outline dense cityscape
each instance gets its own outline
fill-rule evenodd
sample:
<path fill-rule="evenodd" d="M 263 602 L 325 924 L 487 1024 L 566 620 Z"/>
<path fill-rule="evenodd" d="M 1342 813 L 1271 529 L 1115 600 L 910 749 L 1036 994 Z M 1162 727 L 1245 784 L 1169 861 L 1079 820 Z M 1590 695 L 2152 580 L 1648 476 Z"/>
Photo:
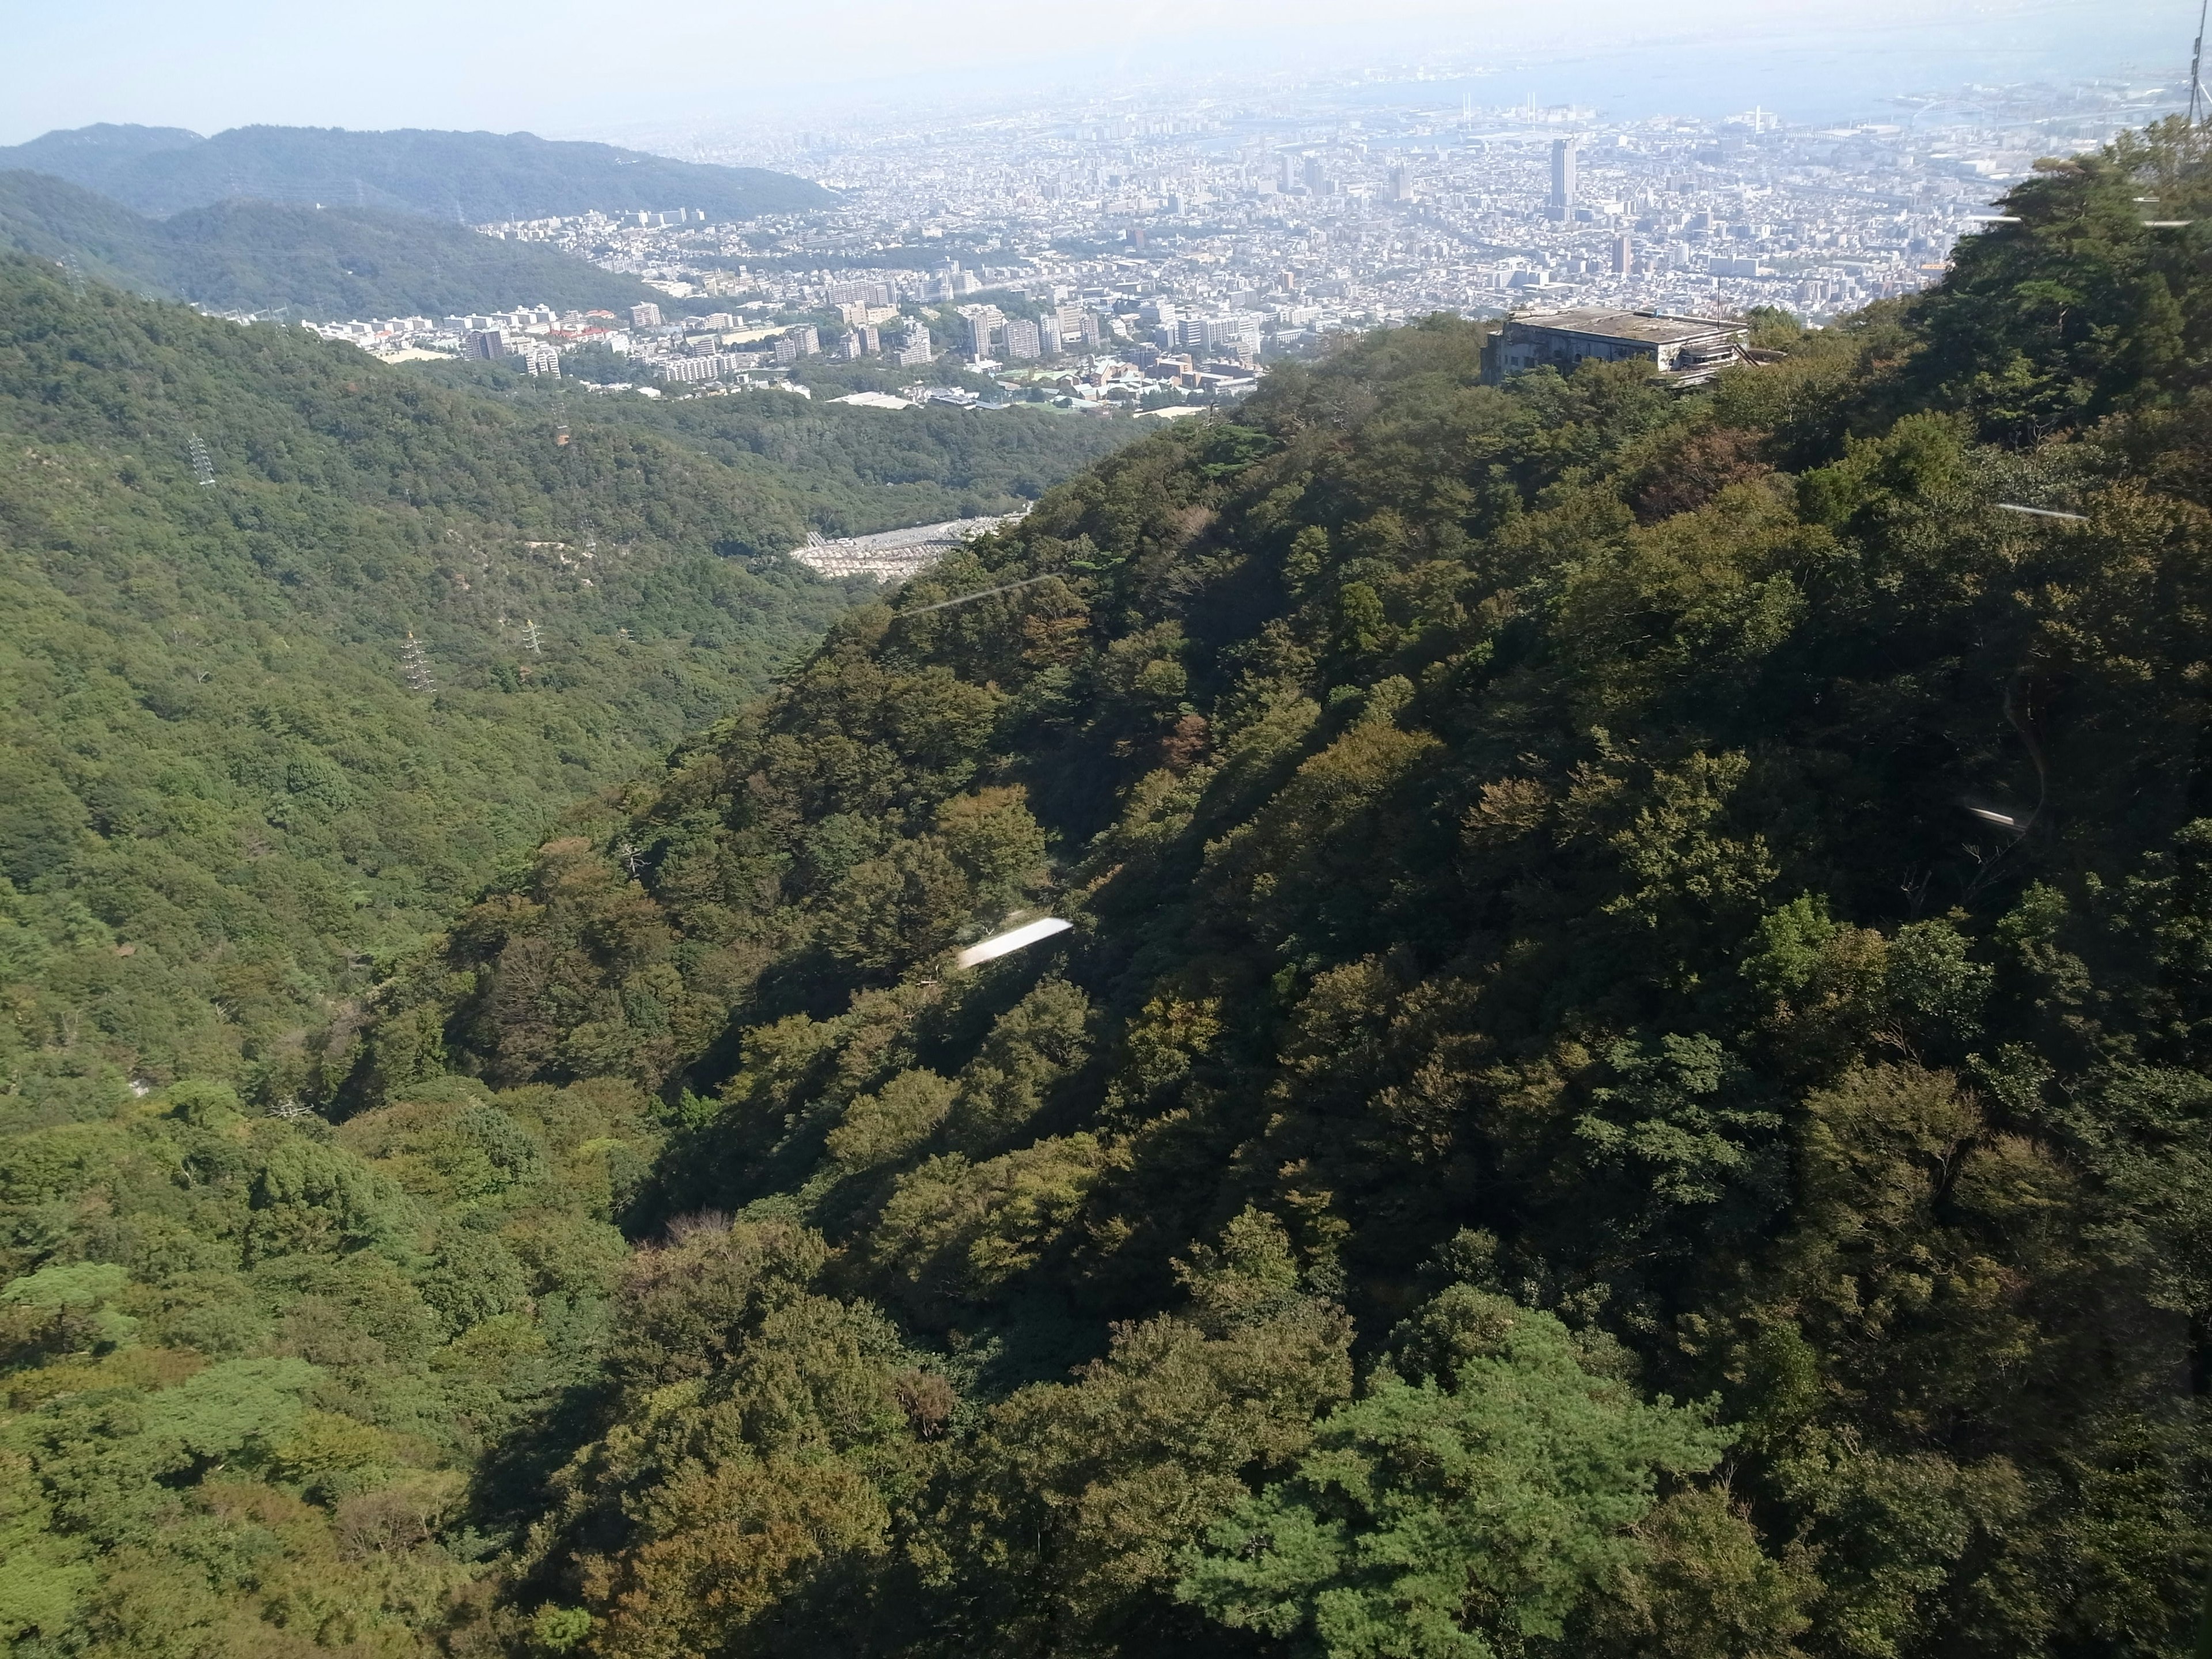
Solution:
<path fill-rule="evenodd" d="M 883 403 L 1048 395 L 1065 404 L 1172 410 L 1239 394 L 1268 359 L 1313 352 L 1331 335 L 1444 310 L 1478 317 L 1593 306 L 1707 319 L 1778 307 L 1812 324 L 1929 283 L 2038 157 L 2092 147 L 2172 107 L 2174 88 L 2106 81 L 1898 100 L 1881 119 L 1810 126 L 1756 106 L 1729 118 L 1611 120 L 1590 107 L 1443 102 L 1435 85 L 1305 88 L 1291 117 L 1276 102 L 1162 98 L 1076 113 L 1057 106 L 929 130 L 887 125 L 837 137 L 785 133 L 690 145 L 693 160 L 763 162 L 818 178 L 842 198 L 830 210 L 712 225 L 695 209 L 481 225 L 485 234 L 545 243 L 642 279 L 670 297 L 626 316 L 536 312 L 330 325 L 323 331 L 375 349 L 506 356 L 533 373 L 558 371 L 562 352 L 596 345 L 625 360 L 619 384 L 702 390 L 775 380 L 799 359 L 848 359 L 919 374 L 915 383 L 849 394 Z"/>

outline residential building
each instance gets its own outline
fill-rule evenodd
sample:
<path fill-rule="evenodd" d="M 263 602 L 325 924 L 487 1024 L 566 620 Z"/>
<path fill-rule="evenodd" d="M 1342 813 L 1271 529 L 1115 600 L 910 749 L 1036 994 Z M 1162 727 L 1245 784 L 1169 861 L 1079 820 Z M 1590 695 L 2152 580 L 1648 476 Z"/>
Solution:
<path fill-rule="evenodd" d="M 1034 360 L 1041 355 L 1041 338 L 1037 323 L 1026 319 L 1015 318 L 1007 319 L 1002 324 L 1006 358 L 1012 360 Z"/>
<path fill-rule="evenodd" d="M 553 347 L 538 340 L 525 338 L 511 346 L 506 355 L 532 376 L 543 374 L 558 378 L 561 373 L 559 351 Z"/>
<path fill-rule="evenodd" d="M 659 327 L 662 324 L 662 314 L 659 307 L 656 302 L 641 302 L 629 307 L 629 316 L 633 326 L 641 328 Z"/>
<path fill-rule="evenodd" d="M 708 381 L 720 378 L 722 374 L 756 366 L 755 354 L 736 356 L 719 355 L 666 360 L 656 366 L 665 381 L 687 383 Z"/>
<path fill-rule="evenodd" d="M 959 313 L 966 321 L 965 347 L 971 354 L 978 357 L 988 356 L 992 347 L 993 336 L 1003 325 L 1005 319 L 998 307 L 993 304 L 967 305 L 959 308 Z"/>

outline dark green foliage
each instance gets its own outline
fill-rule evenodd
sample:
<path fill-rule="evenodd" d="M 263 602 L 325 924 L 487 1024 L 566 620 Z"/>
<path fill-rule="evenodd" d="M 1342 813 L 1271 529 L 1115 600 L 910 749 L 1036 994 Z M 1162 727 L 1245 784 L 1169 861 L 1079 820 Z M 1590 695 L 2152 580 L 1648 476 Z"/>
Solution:
<path fill-rule="evenodd" d="M 0 167 L 52 173 L 145 213 L 167 215 L 233 198 L 391 209 L 469 224 L 603 210 L 699 209 L 718 222 L 825 205 L 830 193 L 808 181 L 765 170 L 678 161 L 595 143 L 545 141 L 531 135 L 409 130 L 374 132 L 264 125 L 228 130 L 208 139 L 179 130 L 105 125 L 53 132 L 0 152 Z"/>
<path fill-rule="evenodd" d="M 149 219 L 56 177 L 21 171 L 0 173 L 0 246 L 46 260 L 75 255 L 83 273 L 135 291 L 192 301 L 219 311 L 285 312 L 315 320 L 420 314 L 432 316 L 540 303 L 561 308 L 615 308 L 661 297 L 633 278 L 610 273 L 540 245 L 493 240 L 454 223 L 340 201 L 295 205 L 233 200 Z"/>
<path fill-rule="evenodd" d="M 799 496 L 809 522 L 830 535 L 861 534 L 890 526 L 1011 512 L 1042 495 L 1050 485 L 1131 440 L 1130 426 L 1036 408 L 972 412 L 938 404 L 905 411 L 823 406 L 836 387 L 817 386 L 813 401 L 779 392 L 659 401 L 611 394 L 591 405 L 596 418 L 618 420 L 740 468 L 768 463 Z M 537 406 L 550 394 L 525 386 L 517 397 Z M 443 376 L 441 365 L 422 365 Z"/>
<path fill-rule="evenodd" d="M 1949 290 L 1799 338 L 1764 320 L 1776 361 L 1686 398 L 1621 364 L 1480 385 L 1482 328 L 1436 318 L 1278 375 L 1229 422 L 1187 423 L 1109 457 L 885 602 L 854 606 L 776 687 L 497 880 L 374 999 L 340 1128 L 284 1127 L 205 1085 L 139 1106 L 67 1049 L 25 1058 L 40 1095 L 0 1161 L 0 1203 L 21 1269 L 0 1304 L 26 1376 L 86 1377 L 16 1407 L 9 1618 L 119 1649 L 191 1581 L 190 1630 L 276 1622 L 271 1593 L 149 1540 L 153 1488 L 196 1526 L 253 1512 L 285 1563 L 313 1559 L 316 1516 L 447 1467 L 325 1419 L 450 1445 L 422 1417 L 464 1401 L 483 1455 L 470 1503 L 406 1534 L 421 1595 L 386 1619 L 393 1645 L 596 1656 L 1595 1655 L 1598 1659 L 2179 1659 L 2203 1604 L 2212 1289 L 2212 800 L 2202 786 L 2212 543 L 2188 378 L 2130 386 L 2057 336 L 2019 347 L 2075 423 L 2039 437 L 1939 361 L 1984 299 Z M 10 857 L 105 833 L 76 792 L 26 799 Z M 1044 912 L 1073 930 L 966 970 L 959 945 Z M 2199 178 L 2188 137 L 2167 132 L 2093 164 Z M 653 1096 L 661 1136 L 586 1128 Z M 2079 524 L 1999 514 L 2022 496 L 2072 501 Z M 627 1250 L 591 1224 L 626 1200 Z M 592 1379 L 552 1401 L 526 1378 Z"/>
<path fill-rule="evenodd" d="M 2020 222 L 1997 225 L 1961 246 L 1956 272 L 1923 310 L 1928 348 L 1911 380 L 1968 407 L 1979 422 L 2015 441 L 2078 425 L 2112 411 L 2181 401 L 2205 385 L 2203 364 L 2212 327 L 2199 274 L 2212 229 L 2203 216 L 2212 202 L 2203 161 L 2204 138 L 2177 117 L 2141 136 L 2127 135 L 2105 153 L 2038 163 L 2038 176 L 2007 198 Z"/>
<path fill-rule="evenodd" d="M 1637 1553 L 1630 1528 L 1654 1507 L 1656 1474 L 1705 1472 L 1727 1443 L 1693 1412 L 1640 1403 L 1620 1383 L 1584 1371 L 1569 1333 L 1553 1318 L 1496 1297 L 1474 1316 L 1493 1328 L 1485 1346 L 1438 1381 L 1379 1376 L 1364 1398 L 1324 1418 L 1290 1478 L 1243 1502 L 1189 1553 L 1177 1594 L 1228 1626 L 1290 1638 L 1293 1651 L 1336 1658 L 1480 1659 L 1564 1633 L 1565 1621 L 1598 1583 Z"/>
<path fill-rule="evenodd" d="M 524 1438 L 597 1373 L 624 1254 L 602 1173 L 613 1147 L 651 1153 L 641 1098 L 622 1089 L 527 1090 L 495 1101 L 452 1083 L 353 1119 L 336 1138 L 322 1122 L 246 1119 L 218 1086 L 193 1082 L 124 1106 L 98 1121 L 1 1134 L 1 1325 L 10 1366 L 0 1431 L 0 1629 L 19 1653 L 403 1653 L 482 1571 L 459 1521 L 470 1470 L 493 1442 Z M 489 1166 L 502 1176 L 492 1188 L 459 1171 Z"/>
<path fill-rule="evenodd" d="M 2200 1408 L 2207 1070 L 2197 940 L 2207 799 L 2197 785 L 2212 550 L 2177 396 L 2096 392 L 2100 368 L 2033 341 L 2022 349 L 2104 422 L 2028 448 L 2005 412 L 1931 390 L 1979 252 L 1959 287 L 1819 336 L 1762 335 L 1784 359 L 1685 399 L 1620 367 L 1480 385 L 1480 330 L 1439 319 L 1277 376 L 1229 425 L 1188 425 L 1116 454 L 885 606 L 858 608 L 765 703 L 688 747 L 599 843 L 566 842 L 453 934 L 445 994 L 394 995 L 386 1021 L 436 1020 L 456 1060 L 503 1082 L 619 1074 L 684 1094 L 683 1120 L 646 1205 L 818 1228 L 830 1252 L 815 1294 L 869 1297 L 942 1352 L 951 1431 L 924 1498 L 839 1498 L 837 1543 L 756 1604 L 845 1651 L 1075 1654 L 1250 1651 L 1921 1656 L 2176 1652 L 2204 1573 Z M 588 1612 L 595 1652 L 741 1651 L 757 1638 L 686 1625 L 697 1581 L 645 1577 L 659 1534 L 610 1524 L 579 1577 L 531 1579 L 521 1603 Z M 964 975 L 949 952 L 1030 905 L 1073 918 L 1073 937 Z M 617 1409 L 581 1456 L 630 1456 L 653 1408 Z M 2081 529 L 1993 514 L 2022 495 L 2079 503 Z M 641 891 L 615 877 L 612 839 L 650 849 Z M 1000 599 L 921 613 L 938 597 L 1041 576 Z M 593 1048 L 556 1039 L 561 1009 L 589 1007 Z"/>

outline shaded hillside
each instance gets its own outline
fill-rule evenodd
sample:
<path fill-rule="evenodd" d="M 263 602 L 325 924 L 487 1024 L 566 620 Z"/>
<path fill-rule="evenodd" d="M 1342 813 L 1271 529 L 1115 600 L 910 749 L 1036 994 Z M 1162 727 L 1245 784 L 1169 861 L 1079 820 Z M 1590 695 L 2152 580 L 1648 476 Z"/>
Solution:
<path fill-rule="evenodd" d="M 235 128 L 204 139 L 169 129 L 104 126 L 49 133 L 22 145 L 0 149 L 0 167 L 51 173 L 145 213 L 164 215 L 234 198 L 387 209 L 469 223 L 603 210 L 697 209 L 717 222 L 826 205 L 830 194 L 812 183 L 772 171 L 678 161 L 599 143 L 542 140 L 532 135 L 405 130 L 381 132 L 269 126 Z"/>
<path fill-rule="evenodd" d="M 143 216 L 62 179 L 33 172 L 0 172 L 0 246 L 48 260 L 74 254 L 85 274 L 148 295 L 184 299 L 220 311 L 288 311 L 313 319 L 450 313 L 542 302 L 562 309 L 620 308 L 659 297 L 641 283 L 538 245 L 498 240 L 414 214 L 348 206 L 297 206 L 235 199 L 158 219 Z"/>
<path fill-rule="evenodd" d="M 2064 1655 L 2179 1652 L 2201 1585 L 2212 1103 L 2203 755 L 2212 597 L 2197 264 L 2117 210 L 2165 165 L 2203 178 L 2172 135 L 2015 191 L 2024 224 L 1965 249 L 1951 289 L 1808 339 L 1764 325 L 1785 361 L 1684 399 L 1622 365 L 1479 385 L 1480 327 L 1433 319 L 1273 379 L 1232 423 L 1181 428 L 1118 455 L 890 605 L 860 607 L 765 704 L 692 744 L 619 823 L 562 839 L 456 927 L 445 955 L 388 988 L 361 1071 L 364 1103 L 400 1102 L 451 1067 L 498 1089 L 629 1079 L 683 1103 L 634 1226 L 707 1210 L 738 1218 L 640 1261 L 594 1431 L 544 1491 L 515 1594 L 601 1653 L 1454 1653 Z M 963 975 L 950 953 L 1009 916 L 1048 907 L 1078 924 L 1066 940 Z M 2076 412 L 2029 440 L 1988 392 L 1990 365 Z M 2029 305 L 2057 286 L 2116 295 L 2094 330 L 2039 329 Z M 2165 318 L 2179 347 L 2129 380 L 2100 356 Z M 797 1505 L 814 1546 L 764 1556 L 743 1543 Z M 2086 514 L 2079 524 L 1995 511 L 2019 501 Z M 1019 591 L 926 613 L 937 599 L 1021 581 Z"/>

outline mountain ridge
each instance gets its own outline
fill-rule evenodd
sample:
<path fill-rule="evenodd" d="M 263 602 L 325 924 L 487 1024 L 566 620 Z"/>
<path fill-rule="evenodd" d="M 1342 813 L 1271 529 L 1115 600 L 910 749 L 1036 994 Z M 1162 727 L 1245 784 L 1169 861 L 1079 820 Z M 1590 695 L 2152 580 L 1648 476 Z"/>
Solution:
<path fill-rule="evenodd" d="M 51 260 L 74 255 L 85 274 L 142 293 L 194 302 L 218 311 L 293 312 L 315 321 L 398 315 L 444 315 L 542 302 L 563 309 L 617 309 L 662 297 L 640 282 L 538 245 L 499 240 L 422 216 L 368 208 L 314 208 L 232 199 L 158 218 L 143 215 L 51 173 L 0 170 L 0 246 Z"/>
<path fill-rule="evenodd" d="M 601 211 L 696 209 L 720 221 L 825 205 L 835 198 L 817 184 L 768 170 L 680 161 L 586 141 L 548 141 L 531 134 L 410 129 L 372 131 L 257 125 L 230 129 L 205 138 L 178 130 L 108 126 L 52 131 L 18 146 L 0 148 L 0 166 L 50 173 L 143 212 L 161 216 L 234 198 L 383 208 L 469 223 Z"/>

